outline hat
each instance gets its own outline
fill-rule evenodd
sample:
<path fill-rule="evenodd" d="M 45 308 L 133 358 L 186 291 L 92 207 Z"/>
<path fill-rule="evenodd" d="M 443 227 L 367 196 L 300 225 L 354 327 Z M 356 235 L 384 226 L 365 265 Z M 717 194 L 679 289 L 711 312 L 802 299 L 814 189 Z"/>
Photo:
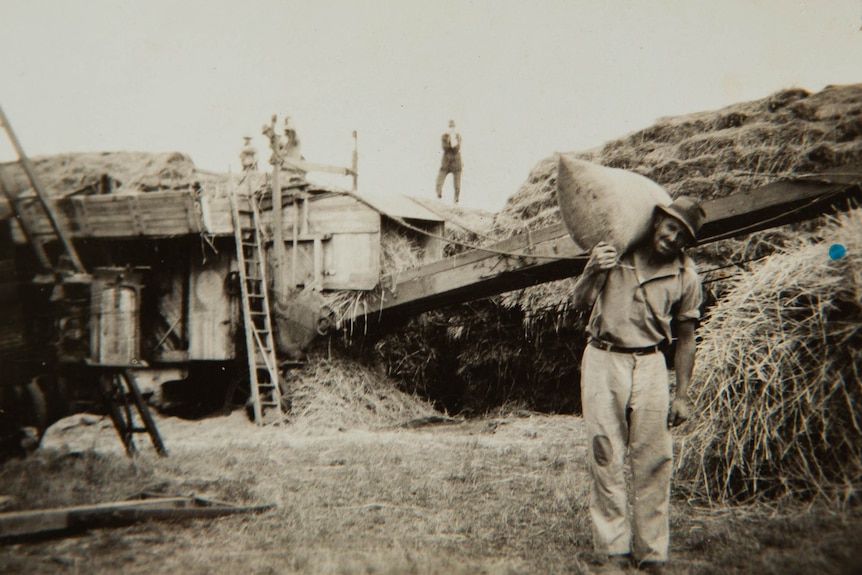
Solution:
<path fill-rule="evenodd" d="M 287 131 L 289 130 L 296 131 L 295 127 L 290 116 L 286 116 L 284 120 L 284 130 Z"/>
<path fill-rule="evenodd" d="M 706 216 L 705 212 L 698 202 L 692 198 L 687 196 L 679 196 L 669 205 L 657 205 L 658 209 L 682 223 L 688 231 L 692 240 L 696 240 L 700 229 Z"/>

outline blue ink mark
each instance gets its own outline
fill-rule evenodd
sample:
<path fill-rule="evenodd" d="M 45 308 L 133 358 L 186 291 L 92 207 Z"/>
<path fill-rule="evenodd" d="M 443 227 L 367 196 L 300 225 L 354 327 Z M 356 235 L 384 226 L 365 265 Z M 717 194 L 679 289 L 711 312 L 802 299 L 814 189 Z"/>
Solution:
<path fill-rule="evenodd" d="M 832 260 L 836 260 L 841 258 L 846 255 L 846 247 L 842 244 L 832 244 L 829 248 L 828 252 L 829 256 Z"/>

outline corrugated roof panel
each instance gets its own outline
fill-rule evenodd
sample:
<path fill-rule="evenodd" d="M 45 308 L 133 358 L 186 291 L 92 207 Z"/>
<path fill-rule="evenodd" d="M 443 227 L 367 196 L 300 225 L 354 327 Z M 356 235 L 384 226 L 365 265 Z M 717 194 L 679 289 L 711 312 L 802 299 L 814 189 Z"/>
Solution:
<path fill-rule="evenodd" d="M 442 222 L 446 220 L 425 208 L 406 196 L 387 196 L 376 194 L 363 193 L 357 195 L 383 214 L 392 217 L 437 222 Z"/>

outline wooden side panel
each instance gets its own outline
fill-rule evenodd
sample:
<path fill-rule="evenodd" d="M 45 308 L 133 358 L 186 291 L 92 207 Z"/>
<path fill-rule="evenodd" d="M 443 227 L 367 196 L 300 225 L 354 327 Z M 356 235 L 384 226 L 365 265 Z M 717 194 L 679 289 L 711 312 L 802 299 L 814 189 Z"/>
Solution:
<path fill-rule="evenodd" d="M 380 243 L 381 217 L 376 211 L 348 196 L 333 196 L 309 202 L 306 210 L 301 203 L 296 207 L 289 205 L 284 208 L 284 234 L 286 249 L 285 286 L 295 283 L 297 287 L 306 287 L 318 284 L 322 289 L 341 290 L 370 290 L 375 288 L 379 280 L 380 268 Z M 298 248 L 295 258 L 293 252 L 294 222 L 297 222 Z M 265 212 L 265 217 L 269 218 L 272 212 Z"/>
<path fill-rule="evenodd" d="M 324 250 L 324 274 L 323 285 L 324 289 L 341 290 L 373 290 L 377 285 L 380 278 L 380 232 L 373 233 L 338 234 L 333 236 Z"/>
<path fill-rule="evenodd" d="M 309 234 L 316 235 L 366 233 L 377 233 L 380 229 L 380 216 L 376 211 L 348 196 L 334 196 L 317 200 L 309 201 L 307 210 L 308 220 L 305 226 L 300 221 L 300 232 L 305 231 Z M 285 238 L 289 239 L 293 236 L 294 214 L 293 206 L 286 206 L 284 212 L 284 222 Z"/>
<path fill-rule="evenodd" d="M 294 255 L 294 247 L 292 242 L 286 242 L 286 252 L 284 274 L 284 280 L 282 284 L 290 289 L 298 289 L 312 284 L 313 280 L 314 265 L 313 254 L 313 242 L 309 241 L 298 242 L 298 248 Z M 271 265 L 267 268 L 268 275 L 275 286 L 274 270 Z M 268 262 L 272 264 L 273 258 L 268 256 Z"/>
<path fill-rule="evenodd" d="M 198 207 L 191 194 L 166 194 L 158 192 L 136 195 L 132 207 L 136 221 L 140 223 L 141 235 L 169 236 L 186 233 L 198 233 L 201 229 Z"/>
<path fill-rule="evenodd" d="M 361 233 L 357 234 L 337 234 L 326 240 L 317 242 L 317 249 L 314 241 L 299 241 L 295 258 L 293 242 L 286 242 L 286 261 L 284 285 L 293 286 L 297 289 L 314 285 L 316 269 L 321 268 L 321 288 L 328 290 L 372 290 L 378 285 L 380 270 L 380 238 L 378 233 Z M 318 266 L 315 266 L 315 249 L 322 250 L 322 254 L 318 255 Z M 294 264 L 297 270 L 294 274 Z"/>
<path fill-rule="evenodd" d="M 124 237 L 137 236 L 141 234 L 141 227 L 140 216 L 136 213 L 134 196 L 128 195 L 107 195 L 71 200 L 77 202 L 81 202 L 85 208 L 84 219 L 72 228 L 73 234 L 77 234 L 84 229 L 88 230 L 89 234 L 94 237 Z"/>
<path fill-rule="evenodd" d="M 189 283 L 189 315 L 188 322 L 189 360 L 223 360 L 233 358 L 235 350 L 232 318 L 238 313 L 237 298 L 229 296 L 227 289 L 227 280 L 234 254 L 229 250 L 223 250 L 217 255 L 210 255 L 205 262 L 193 257 Z"/>
<path fill-rule="evenodd" d="M 198 233 L 203 230 L 201 207 L 189 191 L 166 191 L 141 194 L 117 194 L 64 198 L 48 201 L 58 221 L 73 237 L 136 237 L 140 236 L 161 237 Z M 32 201 L 19 204 L 35 235 L 54 235 L 50 223 L 39 205 Z M 229 202 L 224 198 L 225 205 L 216 205 L 214 218 L 219 232 L 225 234 L 232 233 Z"/>
<path fill-rule="evenodd" d="M 202 229 L 208 233 L 214 235 L 233 235 L 233 223 L 231 209 L 230 198 L 226 195 L 207 194 L 200 197 L 199 201 L 199 205 Z M 243 224 L 248 225 L 249 221 Z"/>

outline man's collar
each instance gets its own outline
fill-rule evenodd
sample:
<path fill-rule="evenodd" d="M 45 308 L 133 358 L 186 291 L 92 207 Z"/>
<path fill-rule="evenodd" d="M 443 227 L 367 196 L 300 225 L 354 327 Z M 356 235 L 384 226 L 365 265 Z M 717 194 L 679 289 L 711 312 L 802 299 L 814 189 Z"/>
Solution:
<path fill-rule="evenodd" d="M 638 265 L 638 261 L 644 261 L 646 258 L 645 249 L 636 249 L 631 252 L 630 257 L 640 281 L 642 283 L 666 277 L 671 277 L 680 274 L 684 268 L 687 256 L 682 252 L 673 258 L 662 264 L 657 268 L 648 276 L 644 275 L 643 265 Z"/>

